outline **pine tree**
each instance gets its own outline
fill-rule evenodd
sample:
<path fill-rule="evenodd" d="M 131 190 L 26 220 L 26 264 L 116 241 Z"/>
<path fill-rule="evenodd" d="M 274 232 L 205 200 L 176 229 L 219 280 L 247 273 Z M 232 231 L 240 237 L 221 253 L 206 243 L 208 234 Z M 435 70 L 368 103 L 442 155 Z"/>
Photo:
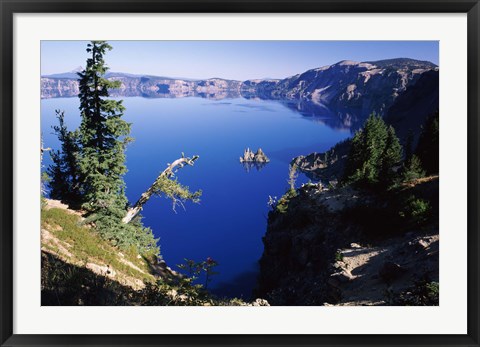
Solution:
<path fill-rule="evenodd" d="M 373 114 L 367 119 L 364 129 L 365 135 L 365 142 L 364 147 L 365 151 L 364 158 L 366 159 L 363 165 L 364 180 L 369 184 L 374 184 L 378 182 L 379 178 L 379 173 L 382 166 L 382 158 L 385 148 L 388 135 L 386 125 L 381 117 Z"/>
<path fill-rule="evenodd" d="M 342 181 L 345 183 L 354 183 L 373 188 L 387 188 L 394 184 L 398 179 L 398 171 L 402 158 L 402 147 L 392 126 L 388 127 L 380 116 L 371 114 L 365 123 L 364 127 L 356 133 L 351 141 L 351 145 L 345 168 L 344 177 Z"/>
<path fill-rule="evenodd" d="M 387 138 L 381 161 L 382 165 L 379 175 L 383 186 L 388 188 L 397 183 L 399 175 L 399 171 L 401 164 L 403 154 L 402 147 L 397 136 L 393 127 L 389 125 L 387 132 Z"/>
<path fill-rule="evenodd" d="M 382 161 L 387 141 L 388 135 L 387 126 L 380 116 L 375 114 L 371 114 L 366 121 L 363 129 L 357 132 L 352 140 L 350 152 L 347 160 L 344 181 L 349 182 L 355 182 L 368 185 L 373 185 L 379 182 L 379 174 L 382 167 Z"/>
<path fill-rule="evenodd" d="M 104 41 L 92 41 L 87 47 L 87 51 L 92 56 L 87 60 L 85 70 L 78 74 L 79 78 L 81 122 L 79 131 L 82 148 L 82 153 L 79 164 L 82 173 L 84 194 L 84 208 L 92 212 L 99 212 L 110 217 L 122 218 L 128 203 L 124 191 L 125 187 L 122 176 L 126 173 L 125 158 L 126 145 L 129 141 L 130 124 L 122 119 L 124 108 L 122 101 L 118 101 L 106 99 L 109 95 L 108 89 L 119 87 L 120 81 L 109 81 L 105 77 L 108 68 L 105 64 L 104 55 L 113 48 Z"/>
<path fill-rule="evenodd" d="M 92 41 L 87 47 L 87 52 L 91 54 L 87 60 L 85 69 L 79 74 L 79 93 L 81 117 L 81 122 L 79 130 L 79 137 L 81 141 L 81 155 L 79 159 L 79 166 L 81 171 L 83 194 L 83 208 L 89 212 L 88 222 L 94 222 L 98 231 L 104 238 L 121 247 L 135 246 L 142 252 L 152 251 L 156 252 L 158 248 L 152 233 L 148 228 L 144 228 L 139 221 L 128 225 L 121 222 L 127 210 L 128 202 L 125 193 L 125 184 L 122 176 L 126 173 L 125 158 L 126 146 L 131 139 L 128 137 L 131 125 L 122 119 L 123 113 L 125 109 L 121 101 L 107 99 L 109 95 L 109 89 L 119 87 L 121 82 L 106 80 L 105 75 L 108 70 L 103 57 L 112 47 L 104 41 Z"/>
<path fill-rule="evenodd" d="M 413 149 L 414 147 L 414 132 L 410 131 L 407 138 L 405 148 L 406 153 L 403 165 L 402 173 L 401 177 L 403 182 L 408 182 L 425 176 L 425 171 L 423 170 L 421 162 L 419 158 L 415 153 Z"/>
<path fill-rule="evenodd" d="M 53 163 L 46 171 L 50 179 L 48 183 L 50 190 L 50 197 L 54 199 L 58 199 L 71 206 L 75 207 L 82 201 L 82 193 L 80 183 L 81 176 L 80 169 L 78 165 L 78 161 L 80 153 L 78 131 L 69 131 L 64 121 L 65 116 L 63 111 L 55 110 L 60 125 L 52 127 L 61 144 L 61 150 L 50 151 L 51 158 Z"/>
<path fill-rule="evenodd" d="M 417 155 L 413 154 L 410 159 L 405 161 L 404 166 L 403 174 L 402 177 L 403 181 L 408 182 L 425 176 L 425 172 L 422 167 L 421 161 Z"/>

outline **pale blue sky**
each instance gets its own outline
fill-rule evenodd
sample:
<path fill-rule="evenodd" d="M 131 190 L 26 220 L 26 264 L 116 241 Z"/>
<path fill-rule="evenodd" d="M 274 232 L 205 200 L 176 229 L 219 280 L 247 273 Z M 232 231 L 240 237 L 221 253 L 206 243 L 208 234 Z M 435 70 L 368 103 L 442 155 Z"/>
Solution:
<path fill-rule="evenodd" d="M 284 78 L 314 68 L 333 64 L 341 60 L 370 61 L 403 57 L 429 61 L 438 65 L 439 57 L 439 41 L 108 41 L 114 48 L 104 57 L 111 71 L 118 72 L 198 79 L 217 77 L 239 80 L 262 78 Z M 41 75 L 68 72 L 80 66 L 84 67 L 87 56 L 86 49 L 87 41 L 41 41 Z"/>

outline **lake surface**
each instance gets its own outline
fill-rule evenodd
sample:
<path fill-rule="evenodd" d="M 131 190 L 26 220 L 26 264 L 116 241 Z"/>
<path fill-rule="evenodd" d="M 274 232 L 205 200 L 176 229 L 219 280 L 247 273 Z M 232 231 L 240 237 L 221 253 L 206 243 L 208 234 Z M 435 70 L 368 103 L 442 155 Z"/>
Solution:
<path fill-rule="evenodd" d="M 128 199 L 133 204 L 150 185 L 167 164 L 180 157 L 183 151 L 188 157 L 196 154 L 200 156 L 193 167 L 184 167 L 177 174 L 179 181 L 193 190 L 202 189 L 203 193 L 200 204 L 187 203 L 185 210 L 179 207 L 173 212 L 171 202 L 164 198 L 153 197 L 145 206 L 143 212 L 144 224 L 152 228 L 155 235 L 160 238 L 161 255 L 169 266 L 175 270 L 177 264 L 184 263 L 184 258 L 201 261 L 211 257 L 220 263 L 216 270 L 220 273 L 213 277 L 209 287 L 213 292 L 222 295 L 249 298 L 255 283 L 258 270 L 258 261 L 263 251 L 262 238 L 266 230 L 269 196 L 281 196 L 286 190 L 290 162 L 293 157 L 326 150 L 336 143 L 350 136 L 349 129 L 335 129 L 328 126 L 321 119 L 311 114 L 307 117 L 277 101 L 230 99 L 217 101 L 193 97 L 177 99 L 152 99 L 132 97 L 123 99 L 126 110 L 124 119 L 132 124 L 131 135 L 135 140 L 127 148 L 127 162 L 128 172 L 125 177 Z M 80 122 L 78 98 L 58 98 L 41 100 L 42 129 L 45 147 L 59 148 L 59 144 L 50 126 L 57 124 L 54 109 L 64 110 L 66 122 L 70 130 L 76 128 Z M 247 146 L 255 151 L 260 147 L 272 161 L 260 170 L 253 168 L 248 173 L 238 160 Z M 51 163 L 49 155 L 44 155 L 44 166 Z M 297 180 L 298 184 L 308 181 L 302 176 Z"/>

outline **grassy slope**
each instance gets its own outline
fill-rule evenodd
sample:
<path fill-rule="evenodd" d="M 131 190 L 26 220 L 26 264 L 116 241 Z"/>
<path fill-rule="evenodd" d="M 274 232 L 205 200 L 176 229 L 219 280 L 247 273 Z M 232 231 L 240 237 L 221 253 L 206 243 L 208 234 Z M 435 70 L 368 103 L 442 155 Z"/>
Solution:
<path fill-rule="evenodd" d="M 269 305 L 260 299 L 252 303 L 247 303 L 239 299 L 221 299 L 213 297 L 199 285 L 193 285 L 190 279 L 178 274 L 155 259 L 148 259 L 139 255 L 134 248 L 127 251 L 114 247 L 100 237 L 93 227 L 83 225 L 80 213 L 68 209 L 57 201 L 47 200 L 41 215 L 42 241 L 42 304 L 47 306 L 56 305 L 146 305 L 150 306 L 169 305 L 201 305 L 205 306 L 218 305 L 255 306 Z"/>
<path fill-rule="evenodd" d="M 143 287 L 143 282 L 149 282 L 153 283 L 155 280 L 154 276 L 149 273 L 149 266 L 147 260 L 139 256 L 135 249 L 128 251 L 120 251 L 102 239 L 93 229 L 80 225 L 81 219 L 78 215 L 70 213 L 67 210 L 56 208 L 42 210 L 42 247 L 44 251 L 54 254 L 59 258 L 71 264 L 90 268 L 102 276 L 102 272 L 109 277 L 135 289 Z"/>

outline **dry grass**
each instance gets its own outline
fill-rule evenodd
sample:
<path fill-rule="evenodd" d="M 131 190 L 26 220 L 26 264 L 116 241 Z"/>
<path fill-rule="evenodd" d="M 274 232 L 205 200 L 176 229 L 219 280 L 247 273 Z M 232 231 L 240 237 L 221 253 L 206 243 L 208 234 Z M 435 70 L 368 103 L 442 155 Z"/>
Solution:
<path fill-rule="evenodd" d="M 42 212 L 42 248 L 52 253 L 61 258 L 65 261 L 74 265 L 85 266 L 90 263 L 97 264 L 100 269 L 108 267 L 110 272 L 115 274 L 115 279 L 133 287 L 138 287 L 140 282 L 152 282 L 156 279 L 149 273 L 149 267 L 147 261 L 143 258 L 139 256 L 137 251 L 133 247 L 127 251 L 117 249 L 104 240 L 91 228 L 81 225 L 81 219 L 78 215 L 69 213 L 68 210 L 60 208 L 51 208 Z"/>

